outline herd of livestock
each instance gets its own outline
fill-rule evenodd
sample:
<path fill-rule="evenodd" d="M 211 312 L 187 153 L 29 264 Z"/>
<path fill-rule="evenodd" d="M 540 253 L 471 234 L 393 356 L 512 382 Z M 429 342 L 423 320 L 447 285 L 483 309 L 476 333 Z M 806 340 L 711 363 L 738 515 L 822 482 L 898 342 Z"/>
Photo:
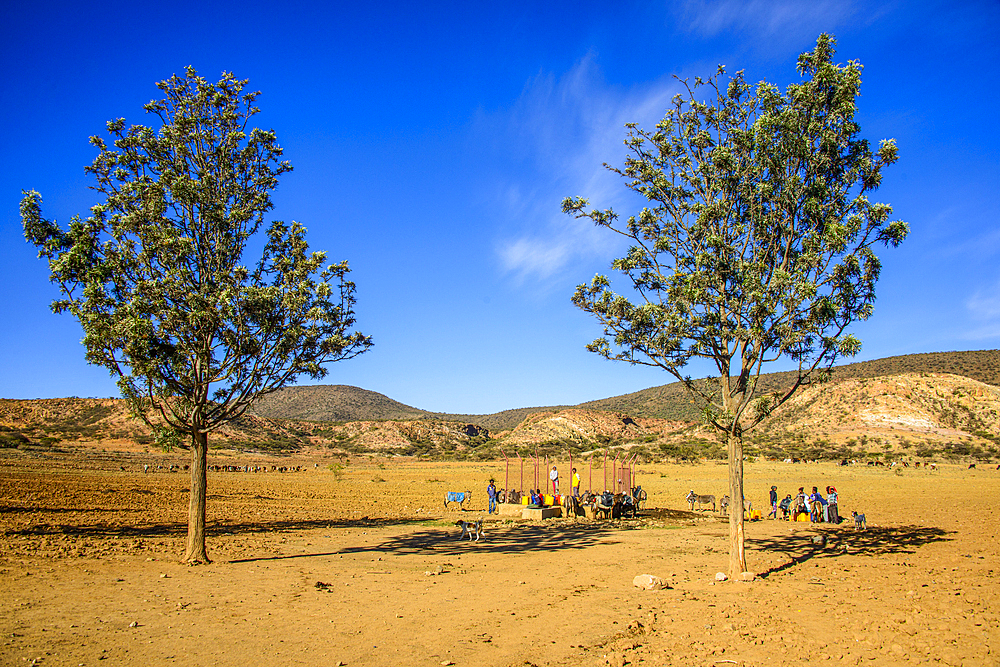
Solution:
<path fill-rule="evenodd" d="M 609 518 L 635 517 L 643 502 L 647 500 L 647 492 L 640 486 L 636 486 L 628 493 L 622 492 L 614 493 L 606 491 L 600 495 L 587 491 L 578 496 L 573 495 L 551 496 L 553 504 L 559 504 L 568 517 L 585 516 L 589 507 L 591 516 Z M 520 491 L 500 489 L 496 495 L 497 503 L 521 505 L 524 497 Z M 471 501 L 472 491 L 449 492 L 444 495 L 444 506 L 446 510 L 450 502 L 457 502 L 463 510 L 465 503 Z M 528 507 L 537 507 L 545 505 L 544 495 L 534 494 Z"/>
<path fill-rule="evenodd" d="M 295 466 L 257 465 L 214 465 L 207 465 L 207 470 L 211 472 L 261 473 L 272 472 L 286 473 L 289 472 L 301 472 L 307 468 L 300 465 Z M 162 472 L 175 473 L 183 471 L 189 471 L 190 467 L 188 464 L 182 465 L 175 464 L 150 466 L 149 464 L 143 464 L 143 473 L 158 472 Z M 120 469 L 125 470 L 124 465 Z"/>

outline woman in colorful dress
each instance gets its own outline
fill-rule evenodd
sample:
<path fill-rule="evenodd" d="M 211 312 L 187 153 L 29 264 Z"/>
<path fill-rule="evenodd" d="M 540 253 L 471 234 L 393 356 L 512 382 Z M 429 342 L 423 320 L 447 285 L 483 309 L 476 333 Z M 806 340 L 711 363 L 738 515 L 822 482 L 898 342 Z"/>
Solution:
<path fill-rule="evenodd" d="M 838 508 L 838 494 L 835 487 L 829 486 L 831 487 L 827 487 L 827 505 L 829 521 L 835 524 L 839 524 L 841 520 L 840 520 Z"/>

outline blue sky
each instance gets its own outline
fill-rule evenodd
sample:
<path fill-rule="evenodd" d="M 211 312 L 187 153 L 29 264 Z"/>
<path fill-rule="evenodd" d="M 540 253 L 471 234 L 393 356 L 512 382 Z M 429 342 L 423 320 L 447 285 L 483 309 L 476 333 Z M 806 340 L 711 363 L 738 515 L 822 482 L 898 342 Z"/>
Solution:
<path fill-rule="evenodd" d="M 166 5 L 127 2 L 5 3 L 0 12 L 0 128 L 0 398 L 118 395 L 105 370 L 85 365 L 77 322 L 48 310 L 56 293 L 45 265 L 23 239 L 18 210 L 21 189 L 37 189 L 44 198 L 43 214 L 64 224 L 96 203 L 83 169 L 95 156 L 86 139 L 114 117 L 145 124 L 142 104 L 158 96 L 154 84 L 189 65 L 213 81 L 226 69 L 260 90 L 258 125 L 274 129 L 293 167 L 276 190 L 274 218 L 304 223 L 311 246 L 350 262 L 358 289 L 358 327 L 376 340 L 369 354 L 330 367 L 325 383 L 357 385 L 427 410 L 480 413 L 525 406 L 578 403 L 670 382 L 663 372 L 604 361 L 583 349 L 600 332 L 596 323 L 569 303 L 574 286 L 605 270 L 622 247 L 610 234 L 559 213 L 565 195 L 587 196 L 593 204 L 631 210 L 625 189 L 601 164 L 621 164 L 625 122 L 654 125 L 678 87 L 673 76 L 711 75 L 718 64 L 784 86 L 796 79 L 794 61 L 824 30 L 838 36 L 838 61 L 859 60 L 865 67 L 859 118 L 867 139 L 896 138 L 901 160 L 886 171 L 876 200 L 891 203 L 912 232 L 901 248 L 881 252 L 884 265 L 874 317 L 854 328 L 864 343 L 861 360 L 908 353 L 1000 347 L 1000 133 L 997 129 L 1000 4 L 984 2 L 723 1 L 488 3 L 195 3 L 184 0 Z"/>

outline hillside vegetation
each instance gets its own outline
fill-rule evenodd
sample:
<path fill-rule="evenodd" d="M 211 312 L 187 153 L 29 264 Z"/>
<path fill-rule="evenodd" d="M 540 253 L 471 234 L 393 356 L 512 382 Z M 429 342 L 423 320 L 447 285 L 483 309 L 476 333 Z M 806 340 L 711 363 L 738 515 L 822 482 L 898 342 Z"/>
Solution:
<path fill-rule="evenodd" d="M 533 412 L 557 409 L 569 406 L 513 409 L 486 415 L 477 415 L 431 412 L 400 403 L 379 393 L 347 385 L 312 385 L 289 387 L 259 399 L 253 406 L 253 413 L 259 416 L 272 419 L 291 419 L 332 422 L 393 420 L 430 420 L 474 423 L 489 430 L 502 430 L 514 428 Z"/>
<path fill-rule="evenodd" d="M 572 407 L 625 413 L 633 417 L 647 417 L 679 421 L 698 421 L 701 416 L 681 383 L 676 382 L 620 396 L 590 401 L 573 406 L 553 406 L 521 408 L 485 415 L 434 413 L 400 403 L 379 393 L 345 385 L 317 385 L 286 388 L 259 400 L 252 410 L 259 416 L 274 419 L 293 419 L 317 421 L 400 420 L 426 419 L 474 423 L 492 431 L 512 430 L 533 413 L 558 411 Z M 1000 387 L 1000 350 L 914 354 L 836 366 L 832 378 L 834 382 L 847 379 L 925 372 L 954 374 Z M 759 387 L 766 392 L 788 387 L 795 380 L 792 372 L 762 374 Z"/>
<path fill-rule="evenodd" d="M 296 387 L 281 391 L 256 406 L 256 414 L 248 414 L 209 438 L 214 451 L 279 454 L 317 450 L 336 455 L 384 454 L 457 459 L 487 459 L 519 452 L 555 456 L 610 449 L 627 450 L 648 459 L 724 458 L 724 446 L 704 427 L 692 419 L 667 418 L 662 415 L 693 416 L 687 400 L 676 383 L 573 407 L 527 408 L 483 416 L 445 415 L 412 408 L 375 392 L 344 386 Z M 747 445 L 750 454 L 781 458 L 926 458 L 990 460 L 997 456 L 1000 438 L 1000 355 L 998 351 L 912 355 L 838 367 L 832 382 L 806 387 L 750 435 Z M 124 400 L 65 398 L 28 401 L 0 400 L 0 448 L 59 450 L 94 446 L 140 451 L 155 447 L 150 429 L 130 417 Z M 978 381 L 965 375 L 920 370 L 873 375 L 885 369 L 954 368 L 989 380 Z M 789 381 L 789 374 L 772 374 L 762 379 L 764 386 L 778 388 Z"/>
<path fill-rule="evenodd" d="M 833 369 L 832 382 L 861 378 L 869 378 L 910 373 L 945 373 L 969 378 L 989 385 L 1000 386 L 1000 350 L 944 352 L 904 355 L 837 366 Z M 624 412 L 634 416 L 652 417 L 676 420 L 697 421 L 701 416 L 681 383 L 676 382 L 620 396 L 583 403 L 576 407 Z M 794 372 L 761 374 L 759 385 L 760 392 L 765 393 L 790 387 L 796 378 Z"/>

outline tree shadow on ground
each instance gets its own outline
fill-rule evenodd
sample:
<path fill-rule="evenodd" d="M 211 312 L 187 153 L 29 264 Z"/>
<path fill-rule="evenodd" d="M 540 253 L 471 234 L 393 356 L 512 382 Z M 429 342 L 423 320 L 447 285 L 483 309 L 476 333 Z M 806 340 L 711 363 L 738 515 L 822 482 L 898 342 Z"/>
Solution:
<path fill-rule="evenodd" d="M 693 511 L 663 508 L 648 508 L 638 511 L 638 517 L 657 520 L 676 521 L 704 520 L 719 519 L 720 515 L 703 511 Z"/>
<path fill-rule="evenodd" d="M 471 551 L 500 554 L 523 553 L 551 553 L 559 551 L 584 549 L 599 544 L 610 544 L 606 537 L 614 533 L 618 527 L 612 525 L 555 523 L 551 524 L 523 524 L 501 527 L 486 527 L 481 541 L 475 542 L 459 539 L 461 528 L 447 529 L 426 529 L 392 537 L 376 545 L 349 547 L 339 553 L 389 552 L 400 555 L 411 554 L 440 555 L 462 555 Z"/>
<path fill-rule="evenodd" d="M 891 527 L 887 526 L 871 527 L 863 531 L 857 531 L 817 526 L 807 533 L 747 539 L 747 546 L 756 550 L 785 553 L 791 561 L 757 574 L 763 578 L 772 573 L 783 571 L 814 558 L 839 558 L 847 556 L 863 555 L 914 554 L 918 548 L 931 543 L 952 540 L 947 536 L 956 533 L 935 527 L 907 525 Z"/>
<path fill-rule="evenodd" d="M 431 519 L 375 518 L 363 517 L 358 519 L 284 520 L 244 522 L 210 522 L 206 528 L 206 536 L 211 537 L 240 534 L 254 534 L 274 532 L 292 532 L 301 530 L 376 527 L 419 525 L 426 523 Z M 130 525 L 105 523 L 96 523 L 85 525 L 74 525 L 39 523 L 24 528 L 2 531 L 6 536 L 30 536 L 109 537 L 147 538 L 184 536 L 187 532 L 187 522 L 165 522 L 159 523 Z"/>

